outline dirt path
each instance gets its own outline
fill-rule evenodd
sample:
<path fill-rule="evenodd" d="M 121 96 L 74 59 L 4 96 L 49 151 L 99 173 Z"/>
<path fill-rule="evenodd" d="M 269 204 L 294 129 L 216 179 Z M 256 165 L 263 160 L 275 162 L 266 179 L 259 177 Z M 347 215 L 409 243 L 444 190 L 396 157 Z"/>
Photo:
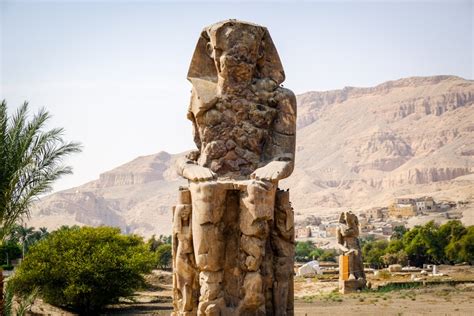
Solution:
<path fill-rule="evenodd" d="M 295 315 L 332 315 L 341 315 L 349 313 L 354 313 L 357 315 L 375 315 L 379 316 L 386 315 L 444 315 L 474 315 L 474 284 L 465 284 L 467 285 L 449 286 L 436 286 L 413 290 L 400 290 L 383 293 L 362 293 L 347 295 L 341 295 L 333 293 L 311 296 L 307 296 L 301 299 L 296 300 L 295 305 Z"/>
<path fill-rule="evenodd" d="M 368 315 L 384 316 L 435 315 L 474 315 L 474 281 L 468 283 L 455 285 L 432 285 L 415 289 L 367 291 L 352 294 L 342 295 L 337 292 L 337 282 L 331 278 L 321 280 L 311 279 L 295 279 L 295 316 L 345 315 L 353 313 L 359 316 Z M 146 276 L 150 287 L 135 293 L 133 300 L 124 300 L 119 304 L 110 307 L 103 315 L 171 315 L 172 309 L 171 273 L 161 271 L 155 271 L 152 275 Z M 34 306 L 32 315 L 70 316 L 75 315 L 56 308 L 37 300 Z M 473 266 L 463 270 L 450 271 L 452 275 L 456 275 L 456 279 L 464 279 L 468 276 L 471 281 Z M 393 279 L 400 281 L 408 278 L 405 276 L 397 276 Z M 375 283 L 376 279 L 370 280 Z"/>

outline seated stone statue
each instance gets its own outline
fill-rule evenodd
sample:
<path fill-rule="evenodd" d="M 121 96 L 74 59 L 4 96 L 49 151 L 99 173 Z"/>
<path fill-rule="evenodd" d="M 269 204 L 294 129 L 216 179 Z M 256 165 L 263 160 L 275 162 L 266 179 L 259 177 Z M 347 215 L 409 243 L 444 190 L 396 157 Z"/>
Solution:
<path fill-rule="evenodd" d="M 365 275 L 362 257 L 362 253 L 359 241 L 359 224 L 357 216 L 349 211 L 347 212 L 342 212 L 339 219 L 340 224 L 336 231 L 337 241 L 339 248 L 343 254 L 340 258 L 342 261 L 344 256 L 348 256 L 348 273 L 349 275 L 347 281 L 342 275 L 342 271 L 340 271 L 340 290 L 343 292 L 348 292 L 352 289 L 354 290 L 362 288 L 365 286 Z"/>
<path fill-rule="evenodd" d="M 195 264 L 196 277 L 193 273 L 187 273 L 189 281 L 183 281 L 179 271 L 175 271 L 175 278 L 179 277 L 180 282 L 175 282 L 175 303 L 175 315 L 293 315 L 293 299 L 292 288 L 294 241 L 293 213 L 287 191 L 278 190 L 278 181 L 289 176 L 294 168 L 296 119 L 296 98 L 291 91 L 280 86 L 284 79 L 284 73 L 278 54 L 267 29 L 259 25 L 233 20 L 228 20 L 206 27 L 201 33 L 189 68 L 188 77 L 193 86 L 188 116 L 193 125 L 194 140 L 197 148 L 178 163 L 178 173 L 189 180 L 191 235 L 194 259 L 190 260 L 185 252 L 186 264 Z M 192 278 L 198 278 L 199 290 L 198 306 L 193 306 L 194 299 L 183 295 L 196 292 L 188 286 L 198 283 Z M 175 245 L 174 261 L 183 261 L 183 254 L 177 253 L 180 247 Z M 175 228 L 177 244 L 187 235 Z M 175 212 L 175 216 L 183 217 L 182 213 Z"/>

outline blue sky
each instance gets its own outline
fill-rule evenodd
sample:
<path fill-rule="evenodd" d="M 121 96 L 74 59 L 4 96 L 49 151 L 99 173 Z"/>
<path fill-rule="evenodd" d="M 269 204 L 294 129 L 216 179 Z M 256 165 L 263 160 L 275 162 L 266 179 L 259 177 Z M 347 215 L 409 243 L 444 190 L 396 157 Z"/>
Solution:
<path fill-rule="evenodd" d="M 100 173 L 139 156 L 165 150 L 174 154 L 193 147 L 190 124 L 185 117 L 189 97 L 190 85 L 185 78 L 193 50 L 200 32 L 204 26 L 229 18 L 237 18 L 267 26 L 279 51 L 287 76 L 284 85 L 298 93 L 313 90 L 341 89 L 345 86 L 371 86 L 401 77 L 447 74 L 473 79 L 473 31 L 474 9 L 473 1 L 370 1 L 300 2 L 296 1 L 232 2 L 86 1 L 0 1 L 1 53 L 0 76 L 0 98 L 6 99 L 12 110 L 27 99 L 33 111 L 44 105 L 54 116 L 51 125 L 66 127 L 66 138 L 83 142 L 84 152 L 68 161 L 75 169 L 75 174 L 60 181 L 56 188 L 63 189 L 97 178 Z"/>

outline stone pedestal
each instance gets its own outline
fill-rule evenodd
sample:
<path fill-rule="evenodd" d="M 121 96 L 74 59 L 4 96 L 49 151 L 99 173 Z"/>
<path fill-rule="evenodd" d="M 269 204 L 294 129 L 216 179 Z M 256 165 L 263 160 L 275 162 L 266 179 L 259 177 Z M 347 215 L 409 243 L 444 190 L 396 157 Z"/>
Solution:
<path fill-rule="evenodd" d="M 350 268 L 352 263 L 351 260 L 352 256 L 348 255 L 339 255 L 339 292 L 343 294 L 354 292 L 361 289 L 365 288 L 366 282 L 365 278 L 355 279 L 354 275 L 350 275 Z"/>
<path fill-rule="evenodd" d="M 345 255 L 340 255 L 339 258 L 339 280 L 348 280 L 349 278 L 349 256 Z"/>
<path fill-rule="evenodd" d="M 355 279 L 351 280 L 339 280 L 339 292 L 342 294 L 346 294 L 356 292 L 365 288 L 366 284 L 366 280 L 364 279 Z"/>

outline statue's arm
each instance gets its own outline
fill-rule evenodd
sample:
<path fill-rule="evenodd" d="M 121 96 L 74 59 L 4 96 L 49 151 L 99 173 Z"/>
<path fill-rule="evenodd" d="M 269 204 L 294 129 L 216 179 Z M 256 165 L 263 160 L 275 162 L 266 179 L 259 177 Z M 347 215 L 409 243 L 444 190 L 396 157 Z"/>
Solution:
<path fill-rule="evenodd" d="M 340 250 L 344 253 L 348 252 L 350 250 L 345 246 L 344 245 L 344 240 L 343 236 L 341 232 L 341 228 L 339 226 L 336 231 L 337 241 L 337 245 Z"/>
<path fill-rule="evenodd" d="M 278 88 L 275 94 L 275 98 L 277 102 L 277 116 L 274 121 L 269 152 L 271 159 L 266 165 L 256 170 L 252 175 L 252 178 L 270 180 L 280 180 L 290 176 L 294 169 L 295 150 L 296 142 L 296 114 L 297 109 L 296 98 L 292 91 L 284 88 Z"/>

